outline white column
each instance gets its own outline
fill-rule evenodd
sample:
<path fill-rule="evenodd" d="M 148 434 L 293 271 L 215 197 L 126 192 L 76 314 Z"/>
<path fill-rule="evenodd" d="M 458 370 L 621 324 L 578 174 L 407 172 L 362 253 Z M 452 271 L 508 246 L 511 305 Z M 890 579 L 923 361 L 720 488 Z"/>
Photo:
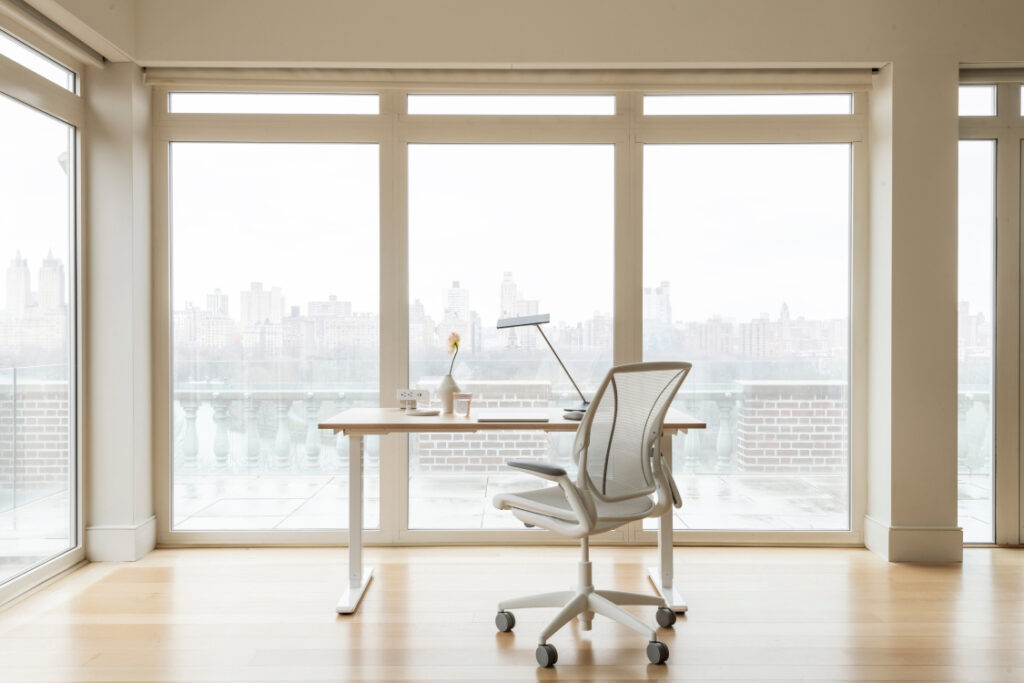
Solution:
<path fill-rule="evenodd" d="M 957 527 L 956 420 L 957 173 L 956 164 L 958 129 L 957 99 L 958 63 L 947 57 L 926 54 L 901 58 L 880 70 L 870 100 L 871 213 L 868 342 L 868 492 L 865 545 L 892 561 L 958 561 L 962 559 L 962 531 Z"/>
<path fill-rule="evenodd" d="M 150 98 L 139 67 L 122 62 L 85 70 L 83 86 L 87 114 L 83 140 L 84 240 L 85 374 L 86 554 L 93 561 L 130 561 L 142 557 L 155 546 L 155 520 L 152 493 L 151 355 L 150 308 L 151 269 L 150 246 Z"/>

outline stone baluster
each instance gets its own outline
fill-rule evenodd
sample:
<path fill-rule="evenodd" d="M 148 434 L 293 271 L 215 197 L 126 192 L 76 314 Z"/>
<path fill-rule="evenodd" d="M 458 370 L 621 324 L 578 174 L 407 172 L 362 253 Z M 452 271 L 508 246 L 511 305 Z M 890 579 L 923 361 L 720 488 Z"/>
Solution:
<path fill-rule="evenodd" d="M 261 460 L 259 428 L 259 400 L 247 394 L 245 408 L 246 438 L 246 447 L 247 465 L 250 470 L 258 470 L 261 464 Z"/>
<path fill-rule="evenodd" d="M 227 423 L 229 402 L 218 394 L 214 394 L 212 401 L 214 413 L 215 433 L 213 445 L 214 459 L 216 468 L 220 470 L 228 469 L 229 463 L 230 446 Z"/>
<path fill-rule="evenodd" d="M 289 469 L 291 465 L 291 438 L 288 421 L 291 404 L 291 400 L 280 400 L 278 404 L 278 423 L 275 441 L 275 467 L 282 470 Z"/>
<path fill-rule="evenodd" d="M 683 458 L 683 472 L 697 472 L 700 468 L 700 430 L 690 430 L 685 436 L 682 452 Z M 689 414 L 700 414 L 699 412 L 692 409 L 691 405 L 686 405 L 686 412 Z"/>
<path fill-rule="evenodd" d="M 315 398 L 312 392 L 306 394 L 305 398 L 306 410 L 306 420 L 307 426 L 305 444 L 305 467 L 310 470 L 317 469 L 320 464 L 319 459 L 321 447 L 320 442 L 320 431 L 317 426 L 319 421 L 318 417 L 320 404 L 320 401 Z"/>
<path fill-rule="evenodd" d="M 734 441 L 732 424 L 733 402 L 733 395 L 728 391 L 717 401 L 719 420 L 718 432 L 716 441 L 717 463 L 717 472 L 730 472 L 732 468 L 732 460 L 734 456 Z"/>
<path fill-rule="evenodd" d="M 957 400 L 958 411 L 957 432 L 959 437 L 957 446 L 958 458 L 958 470 L 963 471 L 967 470 L 968 451 L 969 445 L 964 437 L 966 433 L 966 419 L 968 410 L 973 402 L 973 396 L 970 394 L 958 392 L 958 402 Z"/>
<path fill-rule="evenodd" d="M 196 427 L 196 420 L 198 408 L 198 402 L 192 399 L 182 399 L 181 405 L 185 415 L 185 422 L 182 447 L 182 466 L 188 470 L 195 470 L 198 466 L 198 439 Z"/>

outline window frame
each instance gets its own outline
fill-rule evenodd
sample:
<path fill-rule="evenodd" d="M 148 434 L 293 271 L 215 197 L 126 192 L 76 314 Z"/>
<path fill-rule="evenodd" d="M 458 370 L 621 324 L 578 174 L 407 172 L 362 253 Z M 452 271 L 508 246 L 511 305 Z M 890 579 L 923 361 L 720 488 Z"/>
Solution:
<path fill-rule="evenodd" d="M 993 140 L 996 145 L 995 191 L 994 280 L 993 436 L 994 444 L 993 482 L 994 543 L 967 544 L 973 547 L 1020 544 L 1024 538 L 1024 456 L 1021 450 L 1024 439 L 1024 421 L 1020 412 L 1022 404 L 1020 371 L 1024 366 L 1024 349 L 1019 345 L 1024 336 L 1024 317 L 1021 310 L 1020 276 L 1023 261 L 1021 204 L 1024 193 L 1024 117 L 1021 113 L 1021 88 L 1024 83 L 1024 74 L 1018 71 L 961 70 L 961 85 L 996 85 L 996 116 L 959 116 L 959 140 Z"/>
<path fill-rule="evenodd" d="M 380 145 L 380 235 L 381 395 L 383 405 L 392 405 L 395 391 L 409 385 L 408 291 L 408 145 L 414 143 L 600 143 L 615 145 L 613 360 L 615 365 L 642 360 L 642 149 L 646 142 L 849 142 L 853 148 L 851 252 L 851 426 L 850 433 L 851 529 L 846 531 L 798 532 L 675 531 L 678 543 L 842 545 L 862 545 L 866 497 L 866 435 L 867 203 L 867 96 L 871 73 L 826 71 L 778 73 L 778 85 L 767 87 L 763 75 L 746 73 L 544 72 L 502 74 L 474 72 L 389 72 L 391 79 L 363 72 L 328 72 L 308 81 L 287 81 L 287 70 L 252 72 L 251 81 L 238 75 L 209 73 L 209 82 L 195 83 L 189 73 L 166 68 L 146 74 L 153 88 L 154 240 L 154 402 L 155 494 L 159 545 L 334 545 L 347 542 L 348 531 L 257 531 L 199 532 L 171 531 L 168 512 L 171 494 L 170 441 L 170 243 L 168 207 L 168 145 L 176 141 L 316 142 L 373 142 Z M 380 440 L 380 529 L 363 532 L 368 545 L 498 544 L 503 545 L 565 545 L 573 542 L 540 530 L 433 530 L 408 528 L 408 447 L 404 435 L 387 435 Z M 253 92 L 257 88 L 267 91 L 377 92 L 380 96 L 380 115 L 171 114 L 166 111 L 169 91 Z M 854 94 L 854 112 L 848 115 L 643 116 L 642 95 L 691 92 L 762 93 L 766 91 L 849 92 Z M 406 112 L 407 94 L 615 94 L 615 115 L 411 115 Z M 599 537 L 596 542 L 612 545 L 656 543 L 656 531 L 644 531 L 639 521 Z"/>
<path fill-rule="evenodd" d="M 82 140 L 86 134 L 85 106 L 79 94 L 83 79 L 84 65 L 72 59 L 58 46 L 50 44 L 32 35 L 24 28 L 0 15 L 0 29 L 75 73 L 76 92 L 71 92 L 15 61 L 0 54 L 0 92 L 42 113 L 70 125 L 73 131 L 71 146 L 74 158 L 74 178 L 71 185 L 69 236 L 70 256 L 67 266 L 69 358 L 72 368 L 70 375 L 69 401 L 73 402 L 69 416 L 71 488 L 75 496 L 70 510 L 72 543 L 66 550 L 30 568 L 0 585 L 0 606 L 47 580 L 67 572 L 85 562 L 85 494 L 83 480 L 85 456 L 85 429 L 83 417 L 84 389 L 82 308 L 83 304 L 82 259 L 83 213 L 82 196 Z"/>

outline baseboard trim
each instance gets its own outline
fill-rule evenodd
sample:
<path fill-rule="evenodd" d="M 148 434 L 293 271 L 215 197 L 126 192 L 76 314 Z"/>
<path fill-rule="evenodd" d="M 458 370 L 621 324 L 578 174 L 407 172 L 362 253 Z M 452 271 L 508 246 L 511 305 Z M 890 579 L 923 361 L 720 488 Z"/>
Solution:
<path fill-rule="evenodd" d="M 135 525 L 115 526 L 111 525 L 101 526 L 87 526 L 85 530 L 85 547 L 87 560 L 95 562 L 114 561 L 136 561 L 154 549 L 156 544 L 156 517 L 154 515 Z"/>
<path fill-rule="evenodd" d="M 864 520 L 864 535 L 866 547 L 891 562 L 962 562 L 963 554 L 963 533 L 961 527 L 934 527 L 893 525 L 882 522 L 866 514 Z"/>

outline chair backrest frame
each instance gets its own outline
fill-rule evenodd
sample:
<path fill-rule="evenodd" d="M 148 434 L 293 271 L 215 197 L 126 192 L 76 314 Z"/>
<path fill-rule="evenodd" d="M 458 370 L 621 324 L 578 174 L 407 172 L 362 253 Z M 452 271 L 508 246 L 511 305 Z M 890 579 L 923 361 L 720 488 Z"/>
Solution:
<path fill-rule="evenodd" d="M 662 478 L 653 468 L 660 467 L 659 443 L 665 417 L 675 396 L 693 366 L 689 362 L 660 361 L 622 365 L 611 368 L 600 385 L 582 421 L 573 446 L 573 457 L 578 466 L 577 486 L 602 501 L 613 502 L 650 495 L 656 491 Z M 646 373 L 648 378 L 657 375 L 658 382 L 642 389 L 658 389 L 653 399 L 641 405 L 625 405 L 620 411 L 621 378 L 633 379 L 634 373 Z M 616 434 L 621 412 L 632 413 L 621 418 L 629 427 L 624 436 Z M 614 484 L 614 490 L 609 491 L 609 483 Z M 609 422 L 609 399 L 611 413 Z"/>

